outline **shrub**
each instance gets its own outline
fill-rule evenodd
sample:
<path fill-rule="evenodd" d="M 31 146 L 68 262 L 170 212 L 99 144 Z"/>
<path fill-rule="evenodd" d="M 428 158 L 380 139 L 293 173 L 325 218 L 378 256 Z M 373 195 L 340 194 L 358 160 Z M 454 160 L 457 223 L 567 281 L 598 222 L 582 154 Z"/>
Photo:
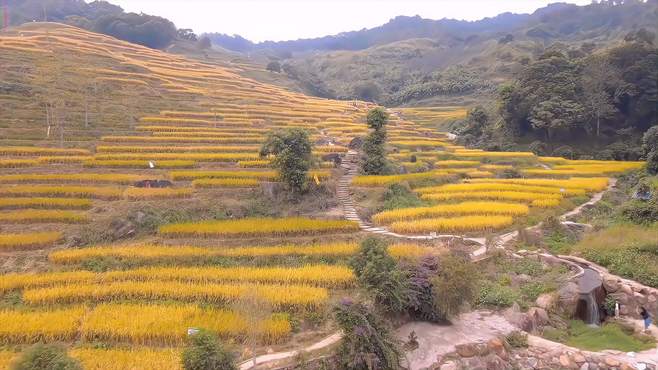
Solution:
<path fill-rule="evenodd" d="M 437 275 L 439 268 L 439 260 L 434 256 L 424 256 L 417 264 L 409 266 L 407 274 L 409 281 L 409 290 L 410 292 L 408 301 L 409 311 L 411 315 L 419 319 L 434 322 L 444 319 L 436 310 L 435 295 L 433 291 L 433 280 Z"/>
<path fill-rule="evenodd" d="M 510 307 L 514 302 L 519 300 L 518 293 L 513 288 L 488 281 L 485 281 L 480 288 L 479 294 L 477 300 L 478 305 L 501 307 Z"/>
<path fill-rule="evenodd" d="M 383 196 L 384 203 L 383 206 L 383 210 L 389 210 L 401 208 L 414 207 L 422 205 L 423 203 L 414 192 L 412 192 L 409 188 L 399 184 L 390 184 Z"/>
<path fill-rule="evenodd" d="M 351 259 L 350 264 L 361 286 L 363 287 L 373 296 L 376 303 L 382 305 L 385 310 L 391 312 L 401 312 L 405 310 L 407 306 L 408 292 L 407 279 L 398 267 L 395 260 L 388 253 L 386 243 L 379 239 L 373 238 L 367 238 L 361 244 L 360 251 Z"/>
<path fill-rule="evenodd" d="M 654 197 L 651 201 L 642 201 L 638 200 L 632 201 L 624 205 L 622 209 L 622 215 L 629 220 L 637 224 L 650 224 L 658 221 L 658 198 Z"/>
<path fill-rule="evenodd" d="M 432 280 L 435 306 L 438 315 L 444 318 L 448 318 L 458 314 L 465 305 L 472 303 L 477 294 L 477 287 L 478 275 L 476 266 L 469 261 L 463 258 L 455 256 L 450 256 L 441 260 L 439 274 Z"/>
<path fill-rule="evenodd" d="M 376 315 L 375 310 L 360 303 L 356 303 L 348 300 L 344 300 L 338 304 L 334 310 L 336 322 L 343 331 L 344 336 L 337 353 L 340 368 L 346 370 L 371 370 L 375 369 L 388 370 L 399 370 L 401 353 L 390 329 L 382 319 Z"/>
<path fill-rule="evenodd" d="M 213 370 L 217 369 L 228 370 L 237 370 L 238 368 L 235 362 L 235 358 L 234 354 L 226 350 L 215 335 L 205 331 L 201 331 L 191 337 L 191 342 L 184 351 L 182 356 L 183 366 L 185 370 Z"/>
<path fill-rule="evenodd" d="M 13 365 L 13 370 L 83 370 L 79 362 L 71 358 L 67 355 L 65 347 L 60 345 L 48 344 L 37 344 L 25 352 Z"/>

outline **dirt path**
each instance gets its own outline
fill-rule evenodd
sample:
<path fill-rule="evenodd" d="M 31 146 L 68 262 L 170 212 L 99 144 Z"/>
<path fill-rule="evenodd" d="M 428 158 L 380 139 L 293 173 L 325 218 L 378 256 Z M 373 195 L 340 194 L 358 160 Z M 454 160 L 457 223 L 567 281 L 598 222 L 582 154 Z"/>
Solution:
<path fill-rule="evenodd" d="M 293 358 L 301 352 L 311 352 L 328 347 L 338 342 L 342 339 L 342 332 L 337 332 L 322 340 L 300 350 L 281 352 L 258 356 L 254 359 L 251 359 L 243 362 L 238 365 L 240 370 L 248 370 L 258 365 L 288 359 Z"/>
<path fill-rule="evenodd" d="M 418 348 L 406 353 L 406 360 L 409 370 L 415 370 L 428 368 L 436 362 L 438 357 L 454 351 L 457 345 L 470 343 L 483 342 L 493 338 L 505 335 L 517 329 L 501 315 L 490 311 L 483 310 L 464 313 L 454 320 L 451 325 L 441 325 L 424 322 L 411 322 L 404 325 L 396 331 L 397 338 L 405 343 L 411 332 L 415 332 L 418 339 Z"/>

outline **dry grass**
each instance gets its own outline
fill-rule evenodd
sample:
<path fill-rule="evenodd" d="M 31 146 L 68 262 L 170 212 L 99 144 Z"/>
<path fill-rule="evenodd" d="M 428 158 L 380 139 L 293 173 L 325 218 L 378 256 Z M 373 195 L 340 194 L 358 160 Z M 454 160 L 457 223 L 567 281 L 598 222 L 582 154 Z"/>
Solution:
<path fill-rule="evenodd" d="M 118 187 L 103 187 L 81 186 L 34 185 L 19 185 L 17 186 L 4 186 L 0 187 L 0 195 L 15 196 L 50 196 L 73 197 L 89 197 L 110 200 L 122 198 L 122 189 Z"/>
<path fill-rule="evenodd" d="M 0 198 L 0 209 L 26 209 L 30 208 L 35 209 L 88 209 L 93 205 L 90 199 L 64 198 L 56 198 L 34 197 L 25 198 L 17 197 L 15 198 Z"/>
<path fill-rule="evenodd" d="M 75 307 L 64 309 L 45 311 L 36 311 L 32 312 L 13 310 L 8 310 L 0 311 L 0 343 L 8 344 L 31 343 L 42 341 L 48 342 L 67 341 L 74 339 L 78 334 L 78 327 L 84 315 L 85 310 L 81 307 Z"/>
<path fill-rule="evenodd" d="M 203 188 L 217 188 L 226 187 L 235 188 L 252 187 L 257 186 L 261 183 L 259 179 L 249 178 L 219 178 L 215 179 L 198 179 L 193 181 L 192 184 L 194 187 Z"/>
<path fill-rule="evenodd" d="M 60 210 L 38 210 L 26 209 L 28 210 L 8 211 L 0 212 L 0 223 L 79 223 L 88 222 L 87 215 L 77 212 Z"/>
<path fill-rule="evenodd" d="M 50 246 L 62 239 L 63 236 L 61 232 L 55 231 L 53 232 L 21 233 L 22 234 L 0 234 L 0 251 L 15 250 L 23 250 Z"/>
<path fill-rule="evenodd" d="M 375 223 L 381 224 L 385 224 L 397 221 L 402 221 L 439 216 L 483 215 L 507 215 L 514 216 L 525 215 L 529 212 L 529 208 L 525 204 L 494 202 L 464 202 L 455 204 L 446 204 L 428 207 L 406 208 L 386 211 L 376 214 L 372 218 Z"/>
<path fill-rule="evenodd" d="M 86 319 L 83 328 L 83 337 L 88 340 L 100 340 L 120 342 L 126 342 L 136 345 L 152 344 L 181 345 L 187 340 L 187 328 L 203 328 L 209 331 L 217 333 L 225 337 L 240 337 L 254 332 L 269 342 L 276 342 L 288 336 L 291 330 L 290 324 L 286 318 L 275 317 L 253 324 L 251 320 L 237 312 L 209 308 L 205 309 L 192 305 L 166 305 L 106 304 L 102 304 L 95 308 Z"/>
<path fill-rule="evenodd" d="M 450 218 L 444 218 L 424 219 L 412 221 L 401 221 L 392 223 L 390 227 L 394 232 L 412 234 L 416 233 L 439 232 L 457 232 L 480 231 L 490 231 L 500 229 L 509 226 L 513 224 L 513 218 L 510 216 L 490 215 L 488 216 L 466 216 Z"/>
<path fill-rule="evenodd" d="M 176 237 L 189 236 L 209 237 L 218 236 L 260 236 L 269 235 L 274 236 L 297 235 L 306 235 L 320 233 L 358 232 L 358 223 L 345 220 L 325 220 L 296 217 L 290 218 L 249 218 L 234 220 L 218 220 L 164 225 L 159 228 L 159 234 Z"/>
<path fill-rule="evenodd" d="M 236 258 L 251 257 L 267 258 L 281 256 L 305 256 L 309 257 L 318 256 L 332 256 L 343 257 L 353 255 L 359 247 L 354 243 L 331 243 L 305 246 L 301 245 L 286 245 L 267 247 L 237 247 L 233 248 L 215 247 L 177 246 L 136 245 L 122 246 L 104 246 L 61 250 L 53 252 L 49 255 L 49 260 L 54 263 L 65 264 L 79 263 L 92 258 L 107 257 L 123 259 L 134 261 L 164 261 L 168 260 L 181 261 L 193 259 L 216 257 L 225 257 Z"/>
<path fill-rule="evenodd" d="M 69 182 L 92 183 L 103 183 L 130 184 L 142 180 L 152 178 L 144 175 L 127 174 L 113 173 L 109 174 L 91 173 L 83 173 L 61 174 L 57 173 L 47 174 L 37 174 L 27 173 L 25 174 L 18 174 L 0 175 L 0 183 L 12 183 L 35 182 Z"/>
<path fill-rule="evenodd" d="M 93 159 L 95 160 L 90 160 L 83 163 L 84 167 L 96 168 L 100 167 L 115 168 L 139 168 L 146 169 L 151 168 L 151 164 L 153 164 L 155 168 L 164 168 L 168 169 L 177 168 L 191 168 L 196 166 L 196 162 L 191 160 L 113 160 L 105 160 Z"/>
<path fill-rule="evenodd" d="M 80 361 L 86 370 L 134 370 L 138 369 L 167 370 L 183 370 L 181 351 L 173 348 L 141 348 L 140 347 L 127 349 L 78 348 L 74 349 L 69 352 L 70 356 Z"/>
<path fill-rule="evenodd" d="M 144 188 L 130 187 L 124 191 L 123 195 L 126 199 L 133 200 L 148 200 L 159 199 L 182 198 L 192 197 L 195 189 L 189 188 Z"/>
<path fill-rule="evenodd" d="M 244 298 L 255 297 L 259 300 L 280 308 L 317 308 L 326 302 L 328 295 L 326 288 L 303 285 L 249 284 L 232 284 L 194 283 L 170 281 L 147 281 L 143 282 L 131 281 L 120 281 L 101 284 L 74 283 L 67 285 L 26 289 L 23 293 L 23 301 L 32 305 L 37 305 L 82 302 L 98 302 L 122 300 L 171 300 L 187 302 L 201 302 L 211 304 L 228 304 Z"/>

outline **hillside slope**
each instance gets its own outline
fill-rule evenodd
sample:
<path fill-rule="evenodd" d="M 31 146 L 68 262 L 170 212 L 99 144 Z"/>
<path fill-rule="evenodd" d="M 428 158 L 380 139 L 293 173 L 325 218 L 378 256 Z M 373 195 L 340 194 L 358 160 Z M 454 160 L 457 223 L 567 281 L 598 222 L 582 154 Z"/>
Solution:
<path fill-rule="evenodd" d="M 273 43 L 267 42 L 240 48 L 232 46 L 230 40 L 217 36 L 213 39 L 223 47 L 263 54 L 282 59 L 284 71 L 291 77 L 314 87 L 309 90 L 320 96 L 345 99 L 359 98 L 389 105 L 401 105 L 433 98 L 443 101 L 470 95 L 486 95 L 502 82 L 516 75 L 529 60 L 540 55 L 549 47 L 567 52 L 588 54 L 617 44 L 630 32 L 642 28 L 655 32 L 658 1 L 651 0 L 646 2 L 634 1 L 613 4 L 609 2 L 584 6 L 553 4 L 528 15 L 503 14 L 497 17 L 474 22 L 447 20 L 429 20 L 418 17 L 397 17 L 381 27 L 317 39 Z"/>
<path fill-rule="evenodd" d="M 240 75 L 244 70 L 238 62 L 223 67 L 216 64 L 198 61 L 132 44 L 65 25 L 50 23 L 33 23 L 9 30 L 0 37 L 0 62 L 4 67 L 0 73 L 0 103 L 5 109 L 0 110 L 0 121 L 3 127 L 2 140 L 18 143 L 23 140 L 40 140 L 46 143 L 83 147 L 102 135 L 112 132 L 124 133 L 133 130 L 140 117 L 164 110 L 205 109 L 220 102 L 227 104 L 258 104 L 264 107 L 271 105 L 323 104 L 325 100 L 312 98 L 258 82 Z M 335 102 L 339 106 L 348 109 L 348 104 Z M 52 130 L 48 136 L 48 125 Z"/>

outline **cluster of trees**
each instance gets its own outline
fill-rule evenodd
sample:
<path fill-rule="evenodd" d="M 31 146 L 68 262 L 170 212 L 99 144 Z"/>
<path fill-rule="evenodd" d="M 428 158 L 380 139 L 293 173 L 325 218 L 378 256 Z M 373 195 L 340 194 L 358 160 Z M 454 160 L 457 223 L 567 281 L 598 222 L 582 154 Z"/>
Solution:
<path fill-rule="evenodd" d="M 197 36 L 189 29 L 177 30 L 174 24 L 166 18 L 144 14 L 125 13 L 122 8 L 104 1 L 95 1 L 88 3 L 82 0 L 9 0 L 8 5 L 11 25 L 19 25 L 23 23 L 34 21 L 50 21 L 61 22 L 108 35 L 127 41 L 158 49 L 167 47 L 177 38 L 196 42 Z"/>
<path fill-rule="evenodd" d="M 427 75 L 421 75 L 414 80 L 407 82 L 404 88 L 394 93 L 391 97 L 387 99 L 387 103 L 395 105 L 403 104 L 410 101 L 419 100 L 436 96 L 447 95 L 456 95 L 473 93 L 479 91 L 487 91 L 493 88 L 493 84 L 480 78 L 477 72 L 465 68 L 461 66 L 453 67 L 443 71 L 437 72 Z"/>
<path fill-rule="evenodd" d="M 496 109 L 475 108 L 470 114 L 466 122 L 458 131 L 465 143 L 478 145 L 503 134 L 509 142 L 537 140 L 530 148 L 538 154 L 552 154 L 563 155 L 577 151 L 563 145 L 585 141 L 608 146 L 603 150 L 597 149 L 595 155 L 602 159 L 637 159 L 643 156 L 639 143 L 642 133 L 655 124 L 658 113 L 658 71 L 655 67 L 658 63 L 658 51 L 653 44 L 654 33 L 641 29 L 627 35 L 623 44 L 600 53 L 591 54 L 587 44 L 583 44 L 581 49 L 562 51 L 557 44 L 526 66 L 515 81 L 501 88 Z"/>
<path fill-rule="evenodd" d="M 383 109 L 378 107 L 370 110 L 367 115 L 367 123 L 371 131 L 365 139 L 362 147 L 364 156 L 362 166 L 362 172 L 368 175 L 381 175 L 390 172 L 390 165 L 386 158 L 386 151 L 385 146 L 387 134 L 386 127 L 389 117 L 387 112 Z"/>
<path fill-rule="evenodd" d="M 439 259 L 434 256 L 426 256 L 413 263 L 398 263 L 388 252 L 388 244 L 378 238 L 368 238 L 362 242 L 358 254 L 354 256 L 350 264 L 360 284 L 370 295 L 374 303 L 386 314 L 408 314 L 415 319 L 436 322 L 447 320 L 459 313 L 464 306 L 473 302 L 477 293 L 477 272 L 473 264 L 468 260 L 459 256 L 446 256 Z"/>
<path fill-rule="evenodd" d="M 370 238 L 363 241 L 359 253 L 350 261 L 360 285 L 366 290 L 372 300 L 371 304 L 355 302 L 350 299 L 346 299 L 339 303 L 334 310 L 336 321 L 345 334 L 337 353 L 340 369 L 400 369 L 401 352 L 389 326 L 383 318 L 388 315 L 406 314 L 415 319 L 436 322 L 446 320 L 456 315 L 467 305 L 473 302 L 476 296 L 478 276 L 475 266 L 466 259 L 456 256 L 446 256 L 439 261 L 435 256 L 427 256 L 416 262 L 399 263 L 388 254 L 386 243 L 379 239 Z"/>

